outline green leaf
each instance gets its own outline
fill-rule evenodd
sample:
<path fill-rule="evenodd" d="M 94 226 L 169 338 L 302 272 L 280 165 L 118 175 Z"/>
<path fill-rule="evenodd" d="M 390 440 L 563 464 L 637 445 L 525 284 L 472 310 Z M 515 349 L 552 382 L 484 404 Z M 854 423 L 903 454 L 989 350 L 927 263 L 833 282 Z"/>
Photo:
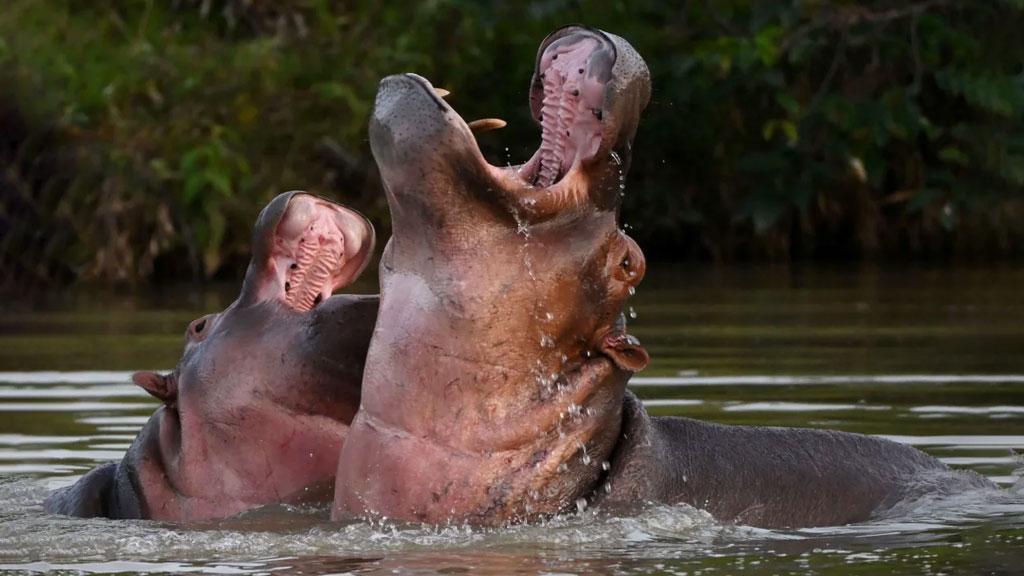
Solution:
<path fill-rule="evenodd" d="M 961 166 L 969 166 L 970 160 L 966 153 L 955 146 L 947 146 L 940 150 L 938 154 L 940 159 L 947 163 L 954 164 Z"/>

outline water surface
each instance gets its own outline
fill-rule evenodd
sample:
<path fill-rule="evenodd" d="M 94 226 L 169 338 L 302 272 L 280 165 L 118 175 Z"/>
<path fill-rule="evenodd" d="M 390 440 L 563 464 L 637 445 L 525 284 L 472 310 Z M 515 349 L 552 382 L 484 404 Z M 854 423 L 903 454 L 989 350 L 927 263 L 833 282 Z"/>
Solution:
<path fill-rule="evenodd" d="M 492 530 L 397 525 L 387 522 L 327 523 L 326 508 L 270 508 L 230 520 L 186 527 L 149 522 L 68 519 L 43 515 L 40 504 L 47 491 L 66 484 L 99 463 L 119 458 L 156 405 L 127 380 L 131 369 L 170 368 L 176 362 L 187 322 L 200 315 L 222 309 L 234 296 L 236 287 L 178 288 L 137 295 L 86 292 L 38 296 L 29 302 L 6 304 L 0 316 L 0 570 L 81 572 L 334 573 L 863 574 L 1019 573 L 1024 563 L 1024 483 L 1020 480 L 1024 442 L 1024 270 L 1013 268 L 958 270 L 912 269 L 697 268 L 653 265 L 633 303 L 631 329 L 651 351 L 652 365 L 632 383 L 653 414 L 688 416 L 727 423 L 822 427 L 880 435 L 918 447 L 955 467 L 974 470 L 996 481 L 1004 490 L 907 503 L 884 518 L 858 525 L 804 530 L 765 530 L 723 524 L 689 506 L 653 506 L 631 518 L 608 518 L 590 510 L 534 525 Z"/>

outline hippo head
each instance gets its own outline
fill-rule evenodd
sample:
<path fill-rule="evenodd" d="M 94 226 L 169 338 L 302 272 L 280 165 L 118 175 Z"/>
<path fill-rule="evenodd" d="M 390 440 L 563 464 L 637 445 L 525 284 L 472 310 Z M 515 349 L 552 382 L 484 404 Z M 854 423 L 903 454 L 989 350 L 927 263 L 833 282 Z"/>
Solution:
<path fill-rule="evenodd" d="M 551 288 L 560 310 L 548 332 L 557 339 L 559 333 L 592 334 L 580 348 L 602 352 L 624 370 L 636 371 L 648 364 L 647 352 L 623 332 L 622 306 L 644 275 L 645 259 L 637 244 L 616 226 L 639 117 L 651 97 L 648 67 L 630 44 L 618 36 L 575 24 L 553 32 L 540 45 L 530 86 L 529 106 L 542 131 L 540 146 L 530 159 L 518 166 L 494 166 L 486 161 L 473 134 L 474 123 L 466 123 L 424 77 L 413 74 L 392 75 L 381 82 L 369 129 L 371 145 L 391 205 L 395 249 L 422 258 L 463 252 L 509 231 L 532 235 L 533 245 L 551 248 L 536 257 L 531 275 L 539 274 L 541 268 L 571 270 L 572 274 L 546 279 L 542 291 Z M 551 266 L 553 259 L 567 266 Z"/>
<path fill-rule="evenodd" d="M 125 459 L 145 517 L 175 520 L 196 520 L 228 516 L 262 504 L 298 498 L 328 498 L 342 442 L 359 403 L 362 368 L 376 313 L 377 297 L 331 296 L 332 292 L 354 281 L 366 266 L 374 247 L 374 231 L 368 220 L 352 210 L 303 192 L 289 192 L 278 196 L 261 212 L 253 234 L 253 254 L 239 298 L 224 311 L 195 319 L 186 329 L 184 354 L 174 371 L 167 375 L 137 371 L 132 380 L 164 403 L 140 433 Z"/>

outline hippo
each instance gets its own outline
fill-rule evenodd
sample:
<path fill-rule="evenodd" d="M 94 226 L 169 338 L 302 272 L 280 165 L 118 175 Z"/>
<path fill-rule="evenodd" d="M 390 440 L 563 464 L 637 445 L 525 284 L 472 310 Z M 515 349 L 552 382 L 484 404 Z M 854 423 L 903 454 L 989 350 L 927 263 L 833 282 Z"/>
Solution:
<path fill-rule="evenodd" d="M 376 241 L 371 223 L 357 212 L 301 191 L 279 194 L 261 211 L 253 233 L 253 254 L 238 299 L 222 312 L 197 318 L 186 328 L 184 353 L 175 370 L 167 375 L 144 371 L 133 374 L 133 382 L 164 403 L 145 424 L 120 463 L 108 463 L 88 473 L 76 483 L 52 494 L 43 505 L 47 512 L 84 517 L 137 518 L 184 522 L 224 518 L 268 503 L 330 501 L 339 454 L 359 402 L 363 365 L 378 306 L 377 296 L 332 295 L 334 291 L 352 283 L 368 264 Z"/>
<path fill-rule="evenodd" d="M 645 259 L 638 246 L 617 227 L 617 217 L 637 123 L 650 94 L 649 74 L 643 60 L 623 38 L 591 28 L 570 26 L 552 33 L 540 46 L 530 90 L 530 107 L 542 130 L 540 149 L 523 166 L 495 167 L 486 162 L 467 124 L 423 77 L 412 74 L 390 76 L 381 81 L 369 127 L 371 147 L 381 175 L 393 221 L 393 233 L 382 255 L 380 311 L 367 356 L 361 403 L 340 456 L 332 518 L 383 517 L 402 521 L 499 525 L 536 519 L 593 505 L 607 512 L 625 511 L 647 503 L 686 504 L 705 509 L 722 521 L 769 527 L 833 525 L 860 521 L 920 491 L 990 488 L 992 484 L 976 474 L 956 472 L 915 449 L 882 439 L 834 431 L 728 426 L 680 418 L 651 418 L 626 386 L 630 376 L 649 362 L 645 349 L 627 333 L 621 307 L 645 274 Z"/>
<path fill-rule="evenodd" d="M 647 352 L 625 330 L 622 307 L 644 274 L 645 260 L 638 246 L 616 224 L 639 115 L 650 97 L 649 73 L 642 59 L 624 39 L 597 30 L 571 26 L 553 33 L 540 48 L 530 94 L 531 111 L 543 129 L 540 149 L 523 166 L 500 168 L 486 163 L 469 127 L 423 77 L 411 74 L 390 76 L 381 81 L 369 127 L 370 140 L 389 204 L 394 229 L 380 263 L 380 311 L 368 352 L 361 405 L 339 459 L 333 518 L 373 514 L 406 521 L 500 524 L 556 513 L 593 490 L 619 438 L 623 394 L 630 375 L 648 363 Z"/>

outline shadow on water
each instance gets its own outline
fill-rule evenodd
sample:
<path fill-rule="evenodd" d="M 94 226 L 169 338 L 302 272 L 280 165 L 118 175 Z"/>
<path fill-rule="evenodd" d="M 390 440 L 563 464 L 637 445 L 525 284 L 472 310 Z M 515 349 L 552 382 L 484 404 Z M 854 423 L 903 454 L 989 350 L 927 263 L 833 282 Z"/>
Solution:
<path fill-rule="evenodd" d="M 606 517 L 592 510 L 531 525 L 492 530 L 397 525 L 390 522 L 330 523 L 326 508 L 271 507 L 228 520 L 186 527 L 149 522 L 66 519 L 43 515 L 40 502 L 49 490 L 67 484 L 98 463 L 119 458 L 155 406 L 148 396 L 128 383 L 130 369 L 172 367 L 180 353 L 182 334 L 189 320 L 230 304 L 237 288 L 167 289 L 141 295 L 82 293 L 40 296 L 28 304 L 6 303 L 0 319 L 0 571 L 220 573 L 627 574 L 903 574 L 1018 573 L 1024 564 L 1024 482 L 1020 481 L 1024 440 L 1024 306 L 1018 296 L 1024 288 L 1024 270 L 834 269 L 653 267 L 632 304 L 631 329 L 652 352 L 652 366 L 631 384 L 653 414 L 688 416 L 727 423 L 823 427 L 880 435 L 920 448 L 955 467 L 975 470 L 1002 485 L 1001 490 L 906 502 L 884 517 L 859 525 L 800 530 L 764 530 L 723 524 L 688 506 L 651 506 L 631 517 Z M 373 292 L 373 283 L 363 283 L 357 291 Z"/>

